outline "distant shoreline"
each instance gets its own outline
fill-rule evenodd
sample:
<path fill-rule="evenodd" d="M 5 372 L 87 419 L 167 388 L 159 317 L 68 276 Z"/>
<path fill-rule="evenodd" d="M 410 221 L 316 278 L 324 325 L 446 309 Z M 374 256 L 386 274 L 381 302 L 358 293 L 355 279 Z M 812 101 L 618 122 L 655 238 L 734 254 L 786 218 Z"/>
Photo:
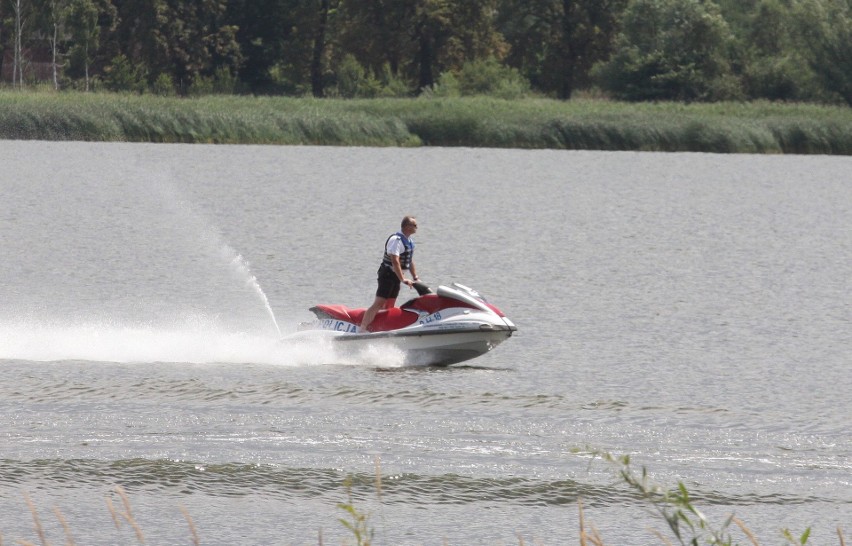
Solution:
<path fill-rule="evenodd" d="M 24 92 L 0 90 L 0 139 L 248 144 L 359 146 L 456 146 L 502 148 L 741 153 L 852 155 L 852 107 L 807 104 L 784 104 L 767 102 L 694 104 L 672 103 L 629 103 L 592 99 L 561 101 L 546 99 L 504 100 L 484 97 L 356 100 L 213 95 L 199 98 L 171 98 L 145 95 L 63 92 Z"/>

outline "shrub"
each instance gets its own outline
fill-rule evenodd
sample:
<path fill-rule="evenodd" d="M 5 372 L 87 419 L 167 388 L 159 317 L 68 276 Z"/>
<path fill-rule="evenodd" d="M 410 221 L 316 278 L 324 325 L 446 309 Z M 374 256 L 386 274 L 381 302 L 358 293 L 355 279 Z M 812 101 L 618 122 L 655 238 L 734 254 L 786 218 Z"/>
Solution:
<path fill-rule="evenodd" d="M 756 59 L 750 63 L 744 76 L 744 82 L 748 95 L 752 97 L 761 97 L 771 100 L 794 101 L 802 101 L 817 100 L 821 93 L 815 80 L 815 76 L 806 63 L 799 55 L 787 55 L 779 57 L 768 56 Z"/>
<path fill-rule="evenodd" d="M 152 91 L 155 95 L 162 96 L 171 96 L 175 95 L 175 87 L 173 78 L 168 73 L 160 73 L 152 84 Z"/>
<path fill-rule="evenodd" d="M 478 95 L 496 96 L 502 98 L 520 98 L 529 93 L 530 85 L 517 69 L 501 65 L 495 58 L 483 60 L 465 62 L 458 74 L 458 83 L 460 92 L 463 96 Z"/>
<path fill-rule="evenodd" d="M 427 97 L 490 96 L 505 99 L 513 99 L 522 98 L 530 94 L 530 82 L 520 74 L 518 70 L 501 64 L 494 58 L 483 60 L 466 62 L 458 72 L 442 72 L 436 84 L 429 88 L 422 90 L 422 96 Z"/>
<path fill-rule="evenodd" d="M 205 76 L 200 76 L 196 77 L 189 89 L 189 94 L 193 96 L 220 94 L 224 95 L 229 94 L 233 94 L 238 90 L 237 79 L 227 67 L 219 67 L 211 77 Z"/>
<path fill-rule="evenodd" d="M 457 97 L 461 96 L 460 85 L 457 77 L 451 72 L 443 72 L 439 77 L 437 82 L 432 87 L 424 88 L 421 92 L 421 97 L 425 98 L 436 97 L 446 98 L 451 97 Z"/>
<path fill-rule="evenodd" d="M 361 65 L 353 55 L 347 54 L 338 66 L 336 71 L 337 79 L 337 91 L 339 95 L 344 98 L 354 98 L 359 97 L 370 98 L 378 96 L 381 89 L 381 83 L 366 69 Z"/>
<path fill-rule="evenodd" d="M 135 67 L 125 55 L 121 54 L 112 59 L 111 64 L 104 69 L 103 82 L 104 86 L 110 91 L 143 93 L 145 86 L 145 77 L 144 70 L 140 67 Z"/>
<path fill-rule="evenodd" d="M 400 76 L 393 74 L 388 63 L 384 64 L 382 78 L 382 87 L 380 92 L 380 96 L 387 97 L 401 98 L 410 96 L 412 94 L 412 90 L 406 81 Z"/>

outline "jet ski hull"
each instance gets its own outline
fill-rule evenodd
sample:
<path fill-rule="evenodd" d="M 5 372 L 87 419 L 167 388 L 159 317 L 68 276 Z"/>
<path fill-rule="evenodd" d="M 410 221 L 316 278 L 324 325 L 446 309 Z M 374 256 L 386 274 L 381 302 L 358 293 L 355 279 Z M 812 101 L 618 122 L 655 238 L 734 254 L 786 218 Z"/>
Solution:
<path fill-rule="evenodd" d="M 464 328 L 438 328 L 427 330 L 417 330 L 409 332 L 394 332 L 339 335 L 334 338 L 337 348 L 346 352 L 360 352 L 367 349 L 378 349 L 389 348 L 403 352 L 405 365 L 420 366 L 448 366 L 478 357 L 492 350 L 512 335 L 513 331 L 509 326 L 498 327 L 486 325 L 471 325 Z"/>
<path fill-rule="evenodd" d="M 475 290 L 455 283 L 452 287 L 440 286 L 435 294 L 425 286 L 418 287 L 420 296 L 398 307 L 380 311 L 367 332 L 360 328 L 365 309 L 350 308 L 340 305 L 318 305 L 310 309 L 318 319 L 302 325 L 301 333 L 309 336 L 318 335 L 333 342 L 335 350 L 344 356 L 356 358 L 371 351 L 388 349 L 402 353 L 405 365 L 447 366 L 482 356 L 510 337 L 518 329 L 499 309 L 488 303 Z"/>

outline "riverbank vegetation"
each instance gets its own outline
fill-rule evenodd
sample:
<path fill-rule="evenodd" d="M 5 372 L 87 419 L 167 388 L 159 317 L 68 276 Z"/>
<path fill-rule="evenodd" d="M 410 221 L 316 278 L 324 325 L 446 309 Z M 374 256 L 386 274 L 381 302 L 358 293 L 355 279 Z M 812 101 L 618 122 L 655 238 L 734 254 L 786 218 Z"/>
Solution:
<path fill-rule="evenodd" d="M 56 89 L 104 90 L 186 96 L 216 93 L 329 97 L 409 97 L 431 92 L 481 93 L 482 89 L 455 85 L 466 65 L 474 64 L 480 70 L 502 70 L 501 89 L 491 89 L 505 97 L 530 94 L 565 100 L 591 88 L 626 101 L 671 100 L 698 102 L 769 100 L 852 105 L 852 4 L 847 0 L 401 0 L 392 2 L 367 0 L 11 0 L 0 2 L 0 76 L 18 89 L 45 80 Z"/>
<path fill-rule="evenodd" d="M 581 454 L 599 457 L 615 466 L 621 479 L 637 500 L 647 504 L 664 523 L 662 530 L 650 527 L 647 531 L 649 541 L 652 536 L 662 545 L 701 546 L 733 546 L 741 544 L 760 546 L 761 542 L 743 521 L 731 514 L 722 524 L 715 524 L 706 518 L 682 481 L 674 488 L 667 488 L 653 482 L 644 466 L 639 473 L 632 468 L 629 456 L 618 457 L 605 452 L 581 452 Z M 343 481 L 347 501 L 336 504 L 344 515 L 337 520 L 351 536 L 357 546 L 369 546 L 374 543 L 376 532 L 371 521 L 372 514 L 358 505 L 374 494 L 378 503 L 382 503 L 382 479 L 380 461 L 376 459 L 375 476 L 346 476 Z M 113 493 L 106 497 L 106 504 L 118 532 L 125 532 L 124 525 L 130 527 L 125 537 L 126 543 L 145 544 L 144 531 L 134 516 L 128 493 L 120 485 L 114 487 Z M 606 546 L 605 540 L 591 522 L 587 521 L 583 508 L 582 498 L 578 497 L 579 527 L 579 546 Z M 49 544 L 37 507 L 25 492 L 24 499 L 31 515 L 38 542 L 18 540 L 19 544 L 30 546 Z M 810 527 L 799 533 L 785 527 L 778 530 L 786 545 L 807 546 L 811 531 Z M 180 510 L 187 523 L 191 544 L 200 545 L 203 532 L 199 532 L 193 519 L 186 509 L 181 506 Z M 63 531 L 66 545 L 75 545 L 71 527 L 59 509 L 55 506 L 53 511 Z M 843 530 L 838 526 L 836 530 L 839 546 L 846 546 Z M 355 487 L 364 494 L 356 502 L 354 491 Z M 319 530 L 318 545 L 323 545 L 323 533 Z M 517 538 L 520 546 L 525 544 L 523 537 L 518 533 Z M 739 542 L 735 535 L 741 535 L 749 542 Z M 541 536 L 532 540 L 537 544 L 543 544 Z"/>
<path fill-rule="evenodd" d="M 785 105 L 774 103 L 630 103 L 593 99 L 554 100 L 550 99 L 503 100 L 491 97 L 447 97 L 431 95 L 413 99 L 327 99 L 214 95 L 192 98 L 106 93 L 6 92 L 0 92 L 0 139 L 257 144 L 389 146 L 452 146 L 554 149 L 689 151 L 729 153 L 783 153 L 852 154 L 852 108 L 809 104 Z"/>
<path fill-rule="evenodd" d="M 9 0 L 0 5 L 0 138 L 61 139 L 103 141 L 402 146 L 465 146 L 616 150 L 852 154 L 852 4 L 846 0 L 400 0 L 391 3 L 368 0 Z"/>

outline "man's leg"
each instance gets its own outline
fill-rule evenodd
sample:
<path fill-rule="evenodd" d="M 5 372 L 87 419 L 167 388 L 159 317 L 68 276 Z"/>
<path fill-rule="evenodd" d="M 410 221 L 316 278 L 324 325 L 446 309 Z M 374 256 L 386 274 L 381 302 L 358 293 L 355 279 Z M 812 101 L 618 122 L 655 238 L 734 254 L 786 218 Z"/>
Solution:
<path fill-rule="evenodd" d="M 360 326 L 361 331 L 368 331 L 367 329 L 374 319 L 379 310 L 386 307 L 386 305 L 389 299 L 376 296 L 372 305 L 366 310 Z"/>

